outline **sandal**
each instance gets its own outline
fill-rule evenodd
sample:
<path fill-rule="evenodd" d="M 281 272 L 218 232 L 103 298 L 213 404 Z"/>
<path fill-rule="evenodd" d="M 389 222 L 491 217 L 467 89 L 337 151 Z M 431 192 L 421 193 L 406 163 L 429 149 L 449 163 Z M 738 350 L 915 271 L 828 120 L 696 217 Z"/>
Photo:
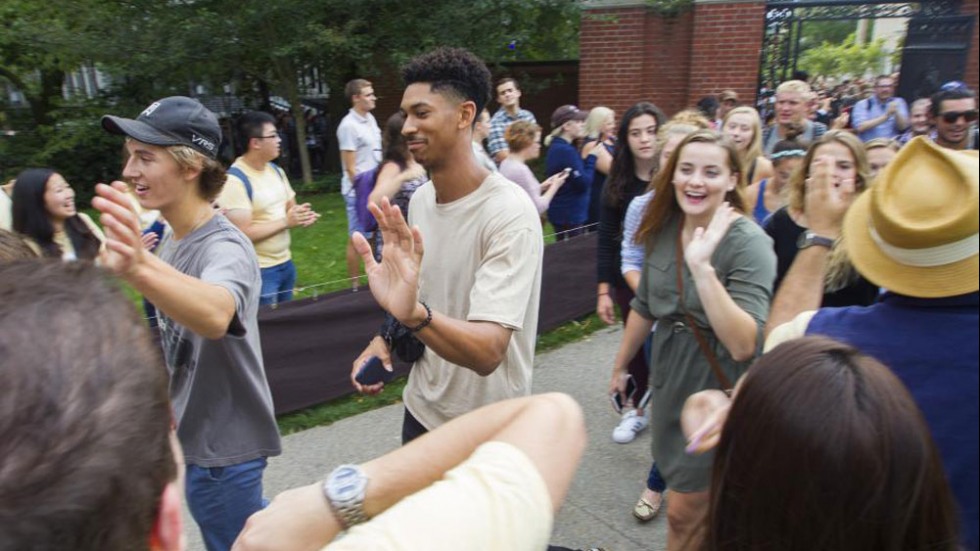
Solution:
<path fill-rule="evenodd" d="M 635 505 L 633 509 L 633 516 L 643 522 L 653 519 L 659 512 L 663 503 L 663 494 L 658 494 L 660 499 L 653 503 L 642 496 Z"/>

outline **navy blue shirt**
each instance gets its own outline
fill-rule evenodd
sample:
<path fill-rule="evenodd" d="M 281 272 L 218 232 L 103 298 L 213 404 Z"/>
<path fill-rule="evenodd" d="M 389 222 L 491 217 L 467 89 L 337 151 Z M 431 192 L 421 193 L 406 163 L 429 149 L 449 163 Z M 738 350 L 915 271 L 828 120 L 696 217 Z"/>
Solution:
<path fill-rule="evenodd" d="M 980 462 L 978 426 L 980 415 L 980 353 L 977 348 L 980 331 L 980 293 L 974 293 L 941 299 L 921 299 L 885 292 L 878 303 L 865 307 L 821 308 L 808 324 L 807 335 L 824 335 L 852 345 L 886 365 L 902 380 L 922 411 L 941 456 L 952 491 L 960 508 L 960 525 L 965 544 L 971 549 L 978 549 L 978 526 L 980 522 L 978 466 Z"/>
<path fill-rule="evenodd" d="M 572 226 L 584 224 L 587 219 L 592 182 L 595 170 L 596 156 L 591 154 L 583 161 L 579 152 L 572 144 L 556 135 L 550 144 L 546 158 L 546 176 L 550 177 L 566 168 L 572 168 L 570 175 L 551 201 L 548 210 L 548 219 L 554 225 Z"/>

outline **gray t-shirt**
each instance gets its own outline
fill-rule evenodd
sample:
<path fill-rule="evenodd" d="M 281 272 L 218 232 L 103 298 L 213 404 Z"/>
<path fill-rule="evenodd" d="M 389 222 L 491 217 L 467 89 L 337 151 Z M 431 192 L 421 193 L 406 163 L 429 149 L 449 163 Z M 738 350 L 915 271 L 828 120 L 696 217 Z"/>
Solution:
<path fill-rule="evenodd" d="M 209 340 L 174 322 L 164 312 L 158 312 L 164 356 L 171 376 L 170 393 L 178 425 L 177 432 L 187 463 L 205 467 L 227 466 L 281 453 L 280 437 L 275 419 L 271 394 L 264 370 L 257 318 L 261 282 L 259 268 L 252 245 L 245 235 L 222 215 L 216 216 L 181 240 L 166 238 L 160 248 L 160 258 L 181 272 L 230 291 L 235 300 L 236 312 L 225 336 L 216 340 Z"/>

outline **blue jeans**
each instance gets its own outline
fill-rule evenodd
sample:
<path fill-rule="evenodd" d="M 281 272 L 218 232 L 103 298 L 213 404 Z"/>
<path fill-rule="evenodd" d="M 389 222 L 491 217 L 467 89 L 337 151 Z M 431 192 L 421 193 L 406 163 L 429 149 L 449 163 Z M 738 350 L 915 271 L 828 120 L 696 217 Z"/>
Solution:
<path fill-rule="evenodd" d="M 266 268 L 261 268 L 261 276 L 262 284 L 261 288 L 260 305 L 265 305 L 288 301 L 292 299 L 294 289 L 297 275 L 295 265 L 292 260 L 288 261 L 278 265 Z"/>
<path fill-rule="evenodd" d="M 243 463 L 222 467 L 204 467 L 188 464 L 186 470 L 186 497 L 189 510 L 201 531 L 204 542 L 208 551 L 228 551 L 242 529 L 249 516 L 265 507 L 267 503 L 262 494 L 262 476 L 267 463 L 266 458 L 259 458 Z"/>
<path fill-rule="evenodd" d="M 648 475 L 647 488 L 658 493 L 663 493 L 666 489 L 666 484 L 655 462 L 653 462 Z"/>

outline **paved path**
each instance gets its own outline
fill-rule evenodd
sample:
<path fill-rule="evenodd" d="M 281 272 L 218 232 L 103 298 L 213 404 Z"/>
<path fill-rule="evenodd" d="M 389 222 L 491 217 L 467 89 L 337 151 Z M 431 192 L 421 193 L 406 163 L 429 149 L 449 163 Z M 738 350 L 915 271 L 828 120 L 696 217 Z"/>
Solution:
<path fill-rule="evenodd" d="M 643 488 L 650 463 L 650 436 L 647 430 L 632 444 L 620 445 L 611 441 L 611 431 L 617 420 L 604 391 L 608 384 L 609 370 L 621 336 L 621 329 L 599 331 L 587 339 L 538 356 L 534 374 L 534 393 L 561 391 L 575 397 L 584 409 L 589 437 L 589 444 L 566 502 L 556 519 L 552 543 L 574 548 L 600 546 L 612 551 L 641 551 L 665 548 L 666 520 L 664 512 L 648 524 L 640 524 L 631 515 L 631 509 Z M 271 459 L 265 475 L 266 495 L 271 497 L 284 490 L 320 479 L 338 463 L 361 462 L 399 446 L 403 407 L 399 404 L 372 411 L 323 427 L 319 427 L 285 437 L 283 456 Z M 204 551 L 196 526 L 187 514 L 188 550 Z"/>

